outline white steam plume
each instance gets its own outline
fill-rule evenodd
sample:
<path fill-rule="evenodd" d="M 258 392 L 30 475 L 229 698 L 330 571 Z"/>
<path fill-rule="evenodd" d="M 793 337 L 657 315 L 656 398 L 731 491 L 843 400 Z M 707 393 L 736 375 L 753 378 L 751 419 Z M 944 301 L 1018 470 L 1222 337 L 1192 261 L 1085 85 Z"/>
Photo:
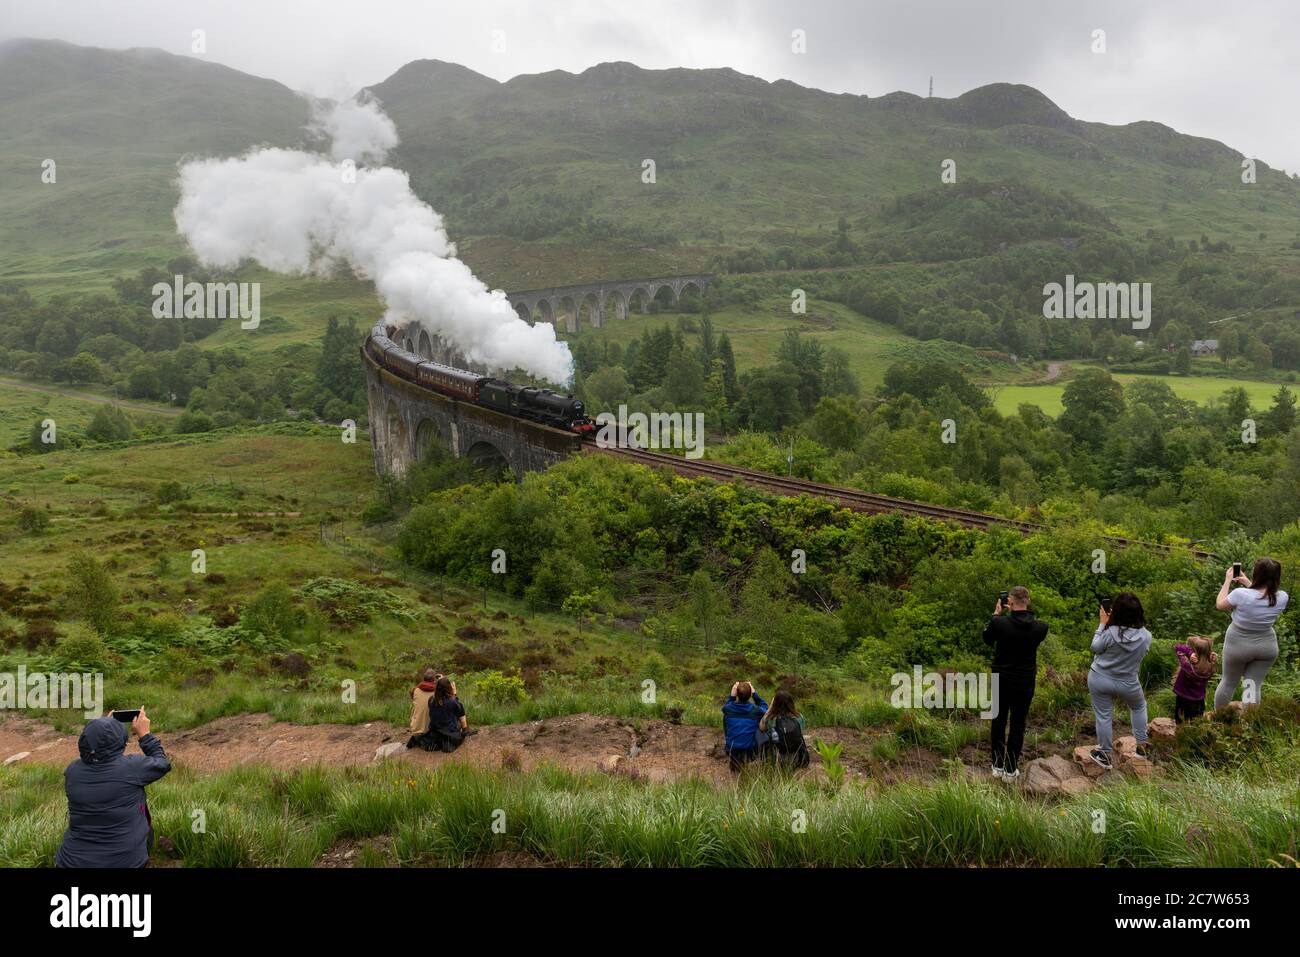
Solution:
<path fill-rule="evenodd" d="M 386 306 L 385 321 L 393 325 L 416 323 L 451 344 L 471 362 L 502 371 L 517 367 L 563 385 L 572 381 L 573 363 L 567 343 L 557 341 L 554 326 L 524 322 L 500 291 L 490 291 L 456 255 L 438 213 L 411 192 L 407 173 L 386 167 L 356 169 L 352 177 L 344 155 L 379 157 L 397 141 L 395 127 L 373 103 L 349 103 L 337 106 L 319 127 L 335 134 L 333 158 L 297 150 L 259 149 L 237 158 L 196 160 L 180 166 L 180 201 L 173 212 L 178 228 L 202 263 L 217 268 L 232 268 L 248 258 L 280 273 L 326 273 L 338 263 L 348 263 L 357 275 L 373 280 Z"/>

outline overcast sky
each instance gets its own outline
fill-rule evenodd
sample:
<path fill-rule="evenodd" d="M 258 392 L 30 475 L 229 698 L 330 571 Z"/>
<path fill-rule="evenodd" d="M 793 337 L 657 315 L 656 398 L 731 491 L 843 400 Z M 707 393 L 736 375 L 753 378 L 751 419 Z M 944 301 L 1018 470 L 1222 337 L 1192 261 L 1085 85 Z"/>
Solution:
<path fill-rule="evenodd" d="M 577 72 L 602 61 L 626 60 L 648 68 L 726 66 L 771 80 L 781 78 L 825 90 L 880 95 L 899 89 L 923 95 L 933 74 L 935 95 L 949 97 L 993 81 L 1032 84 L 1076 118 L 1117 124 L 1146 119 L 1215 139 L 1288 171 L 1300 171 L 1300 2 L 1296 0 L 962 0 L 797 0 L 457 0 L 0 0 L 0 38 L 31 35 L 113 48 L 148 46 L 189 55 L 193 29 L 206 31 L 206 58 L 316 94 L 336 97 L 380 81 L 411 59 L 433 58 L 456 62 L 498 79 L 555 69 Z M 798 28 L 806 34 L 806 53 L 791 52 L 791 33 Z M 1093 52 L 1093 31 L 1105 30 L 1105 53 Z"/>

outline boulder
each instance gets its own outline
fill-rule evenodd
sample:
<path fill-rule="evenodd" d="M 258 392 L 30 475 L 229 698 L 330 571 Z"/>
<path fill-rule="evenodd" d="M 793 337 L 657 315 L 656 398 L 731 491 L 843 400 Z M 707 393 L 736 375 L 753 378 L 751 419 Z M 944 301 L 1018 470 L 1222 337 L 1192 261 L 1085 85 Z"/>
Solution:
<path fill-rule="evenodd" d="M 606 756 L 599 763 L 600 770 L 609 773 L 614 773 L 618 771 L 624 763 L 625 759 L 623 755 L 614 754 Z"/>
<path fill-rule="evenodd" d="M 1174 739 L 1176 732 L 1176 723 L 1173 718 L 1163 717 L 1158 717 L 1150 722 L 1148 729 L 1149 738 L 1157 738 Z"/>
<path fill-rule="evenodd" d="M 6 758 L 3 763 L 6 766 L 16 763 L 29 756 L 32 753 L 28 751 L 21 751 Z"/>
<path fill-rule="evenodd" d="M 1073 750 L 1073 760 L 1081 769 L 1082 773 L 1089 779 L 1094 780 L 1100 777 L 1107 772 L 1092 760 L 1090 756 L 1093 745 L 1082 745 Z"/>
<path fill-rule="evenodd" d="M 406 750 L 406 745 L 404 742 L 396 741 L 383 744 L 376 749 L 375 755 L 373 760 L 376 761 L 391 757 Z"/>
<path fill-rule="evenodd" d="M 1072 762 L 1061 756 L 1056 755 L 1034 760 L 1024 766 L 1022 776 L 1024 789 L 1030 793 L 1041 795 L 1066 793 L 1071 794 L 1083 793 L 1091 788 L 1091 782 Z"/>

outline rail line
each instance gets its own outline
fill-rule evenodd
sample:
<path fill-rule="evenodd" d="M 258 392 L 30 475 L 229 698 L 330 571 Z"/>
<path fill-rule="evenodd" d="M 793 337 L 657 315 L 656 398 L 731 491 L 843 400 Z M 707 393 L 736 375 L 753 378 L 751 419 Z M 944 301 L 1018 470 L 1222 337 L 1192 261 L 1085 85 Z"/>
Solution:
<path fill-rule="evenodd" d="M 784 496 L 795 497 L 803 495 L 830 501 L 854 511 L 872 514 L 896 513 L 950 522 L 966 527 L 986 530 L 993 527 L 1009 527 L 1026 534 L 1048 530 L 1049 526 L 966 509 L 934 505 L 791 477 L 785 477 L 716 461 L 690 460 L 675 455 L 630 448 L 601 448 L 592 441 L 583 445 L 583 453 L 607 455 L 655 468 L 665 468 L 685 477 L 706 478 L 722 483 L 736 482 Z M 1121 546 L 1137 545 L 1169 552 L 1183 550 L 1181 546 L 1135 540 L 1117 536 L 1106 536 L 1106 540 Z M 1202 559 L 1214 557 L 1212 553 L 1196 549 L 1187 549 L 1195 556 Z"/>

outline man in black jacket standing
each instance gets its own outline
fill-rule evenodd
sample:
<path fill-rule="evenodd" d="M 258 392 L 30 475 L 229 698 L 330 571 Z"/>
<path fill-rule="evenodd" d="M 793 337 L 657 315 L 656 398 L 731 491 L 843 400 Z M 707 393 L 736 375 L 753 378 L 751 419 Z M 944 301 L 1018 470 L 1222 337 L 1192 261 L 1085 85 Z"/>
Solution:
<path fill-rule="evenodd" d="M 78 739 L 80 757 L 65 770 L 65 788 L 69 810 L 69 826 L 56 856 L 56 866 L 76 868 L 134 868 L 147 866 L 153 834 L 144 787 L 166 775 L 171 767 L 160 740 L 150 733 L 150 721 L 142 707 L 130 727 L 138 734 L 142 756 L 123 754 L 129 737 L 126 724 L 111 715 L 89 721 Z"/>
<path fill-rule="evenodd" d="M 1034 694 L 1037 669 L 1037 649 L 1047 636 L 1048 626 L 1029 611 L 1029 591 L 1021 585 L 1009 590 L 1006 607 L 1000 596 L 983 635 L 985 642 L 994 646 L 992 670 L 997 677 L 997 711 L 991 725 L 992 773 L 995 778 L 1012 781 L 1019 777 L 1018 766 L 1029 708 Z M 1010 720 L 1009 740 L 1006 736 L 1008 716 Z"/>

